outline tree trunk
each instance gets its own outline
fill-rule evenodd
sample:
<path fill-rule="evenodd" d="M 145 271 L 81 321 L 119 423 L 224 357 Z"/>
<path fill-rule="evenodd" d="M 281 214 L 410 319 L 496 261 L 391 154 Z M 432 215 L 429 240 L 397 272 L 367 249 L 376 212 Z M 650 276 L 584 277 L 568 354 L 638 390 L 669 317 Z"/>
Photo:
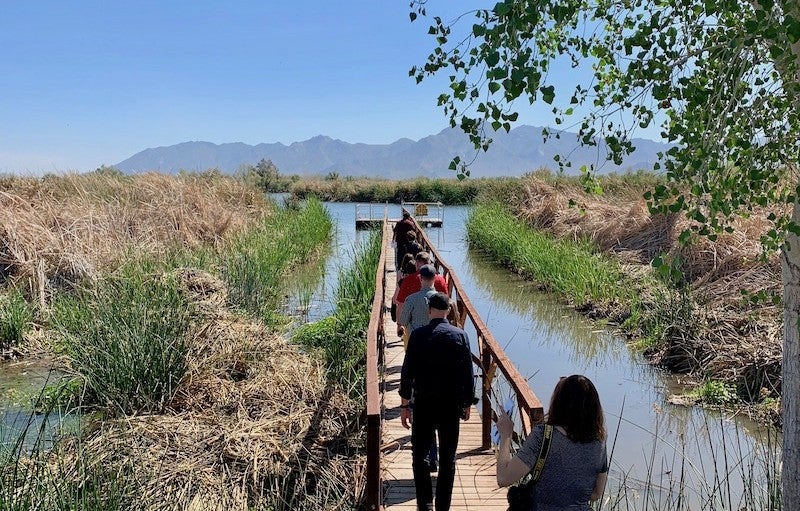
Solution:
<path fill-rule="evenodd" d="M 782 276 L 784 288 L 783 300 L 784 308 L 784 335 L 782 369 L 782 393 L 783 435 L 781 484 L 782 492 L 782 508 L 788 510 L 800 509 L 800 325 L 798 321 L 800 317 L 800 236 L 789 233 L 781 254 Z M 796 201 L 794 205 L 793 221 L 800 226 L 800 202 Z"/>
<path fill-rule="evenodd" d="M 784 288 L 784 337 L 782 367 L 782 396 L 783 432 L 781 487 L 782 510 L 800 510 L 800 310 L 800 237 L 795 234 L 787 233 L 786 245 L 781 253 L 782 277 Z M 785 84 L 800 86 L 800 40 L 791 46 L 795 64 L 792 76 L 785 72 L 781 74 Z M 800 4 L 795 0 L 783 0 L 784 13 L 800 20 Z M 795 225 L 800 225 L 800 197 L 795 198 L 792 220 Z M 796 111 L 800 113 L 800 95 L 794 93 L 794 106 Z M 795 163 L 795 174 L 800 166 L 800 162 Z"/>

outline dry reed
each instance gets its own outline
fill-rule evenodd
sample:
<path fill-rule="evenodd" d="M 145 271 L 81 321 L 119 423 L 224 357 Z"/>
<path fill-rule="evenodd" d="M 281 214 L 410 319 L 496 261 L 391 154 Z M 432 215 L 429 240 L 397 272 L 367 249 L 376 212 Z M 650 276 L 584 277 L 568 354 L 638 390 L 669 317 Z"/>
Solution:
<path fill-rule="evenodd" d="M 778 258 L 775 254 L 763 261 L 760 237 L 775 225 L 767 218 L 771 210 L 757 209 L 747 217 L 734 220 L 734 233 L 721 233 L 715 241 L 700 237 L 683 247 L 678 241 L 679 234 L 691 224 L 679 214 L 651 215 L 643 199 L 634 197 L 589 195 L 576 187 L 553 186 L 532 176 L 525 185 L 525 197 L 515 213 L 530 225 L 562 238 L 589 240 L 602 250 L 614 254 L 627 272 L 640 275 L 657 255 L 678 262 L 691 298 L 699 328 L 695 335 L 669 339 L 664 349 L 654 355 L 656 361 L 677 370 L 700 373 L 705 376 L 736 384 L 740 395 L 754 399 L 780 395 L 781 336 L 782 322 L 780 308 L 769 304 L 748 304 L 742 298 L 741 289 L 754 294 L 763 292 L 780 296 L 781 283 Z M 648 289 L 642 289 L 642 294 L 648 301 Z"/>
<path fill-rule="evenodd" d="M 22 284 L 44 306 L 54 289 L 111 268 L 129 254 L 156 254 L 174 246 L 191 248 L 213 246 L 250 224 L 268 210 L 267 201 L 259 191 L 233 179 L 211 174 L 172 177 L 158 174 L 128 176 L 95 173 L 82 175 L 47 176 L 43 178 L 0 178 L 0 282 L 10 279 Z"/>

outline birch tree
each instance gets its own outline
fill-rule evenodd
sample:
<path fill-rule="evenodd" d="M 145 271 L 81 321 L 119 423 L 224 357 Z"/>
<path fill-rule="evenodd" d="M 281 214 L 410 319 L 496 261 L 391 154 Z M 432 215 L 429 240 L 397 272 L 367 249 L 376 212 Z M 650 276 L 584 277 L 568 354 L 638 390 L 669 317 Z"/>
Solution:
<path fill-rule="evenodd" d="M 800 184 L 798 168 L 800 149 L 800 0 L 506 0 L 448 21 L 428 16 L 428 0 L 411 1 L 410 19 L 426 18 L 432 22 L 428 31 L 435 40 L 435 47 L 424 63 L 409 72 L 419 82 L 436 73 L 449 77 L 449 87 L 437 99 L 452 127 L 459 127 L 469 136 L 477 151 L 490 149 L 493 132 L 510 130 L 518 118 L 519 106 L 549 114 L 556 127 L 575 123 L 581 144 L 601 146 L 607 159 L 618 163 L 634 150 L 630 137 L 638 131 L 658 127 L 663 138 L 673 144 L 653 170 L 663 172 L 667 183 L 645 195 L 652 211 L 683 211 L 695 223 L 681 235 L 681 242 L 700 235 L 713 239 L 721 232 L 732 229 L 730 220 L 759 206 L 786 204 L 789 214 L 772 216 L 774 227 L 761 240 L 768 249 L 780 250 L 783 284 L 784 330 L 782 380 L 783 442 L 782 495 L 784 509 L 800 509 L 800 281 Z M 587 79 L 566 90 L 555 88 L 552 72 L 555 66 L 570 66 Z M 461 178 L 469 174 L 469 165 L 457 156 L 450 165 Z M 590 184 L 595 164 L 581 169 L 586 182 Z M 570 166 L 568 159 L 560 159 L 559 166 Z M 544 137 L 560 135 L 546 129 Z"/>

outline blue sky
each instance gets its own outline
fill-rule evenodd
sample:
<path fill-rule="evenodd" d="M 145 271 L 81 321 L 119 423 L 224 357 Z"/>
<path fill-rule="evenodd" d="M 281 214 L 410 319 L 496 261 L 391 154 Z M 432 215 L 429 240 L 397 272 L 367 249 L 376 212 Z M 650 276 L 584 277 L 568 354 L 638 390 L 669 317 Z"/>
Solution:
<path fill-rule="evenodd" d="M 403 137 L 417 139 L 440 131 L 448 124 L 435 99 L 446 86 L 444 77 L 417 84 L 407 74 L 412 65 L 423 63 L 433 46 L 425 20 L 409 23 L 407 0 L 292 1 L 141 1 L 133 2 L 0 0 L 0 172 L 31 173 L 92 170 L 101 164 L 114 164 L 145 148 L 195 140 L 250 143 L 300 141 L 322 134 L 350 142 L 389 143 Z M 473 6 L 491 7 L 494 3 L 471 0 L 430 0 L 427 11 L 449 19 Z M 529 108 L 519 118 L 526 124 L 543 124 Z"/>

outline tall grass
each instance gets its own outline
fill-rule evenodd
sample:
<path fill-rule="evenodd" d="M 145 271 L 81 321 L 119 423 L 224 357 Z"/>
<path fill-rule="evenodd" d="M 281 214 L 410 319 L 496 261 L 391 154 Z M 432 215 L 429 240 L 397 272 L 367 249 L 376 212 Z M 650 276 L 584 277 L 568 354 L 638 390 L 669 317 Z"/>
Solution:
<path fill-rule="evenodd" d="M 30 329 L 34 317 L 33 308 L 26 300 L 21 291 L 16 288 L 11 288 L 9 292 L 5 295 L 0 295 L 0 350 L 6 349 L 21 342 L 26 331 Z"/>
<path fill-rule="evenodd" d="M 319 201 L 310 199 L 299 211 L 282 208 L 264 219 L 258 226 L 235 238 L 227 248 L 223 260 L 223 275 L 229 287 L 232 302 L 269 323 L 273 323 L 278 302 L 286 291 L 287 271 L 294 265 L 307 262 L 318 253 L 322 244 L 330 238 L 332 230 L 332 219 Z"/>
<path fill-rule="evenodd" d="M 467 234 L 470 245 L 488 254 L 494 259 L 524 276 L 537 282 L 543 289 L 557 292 L 579 307 L 591 304 L 613 301 L 627 292 L 619 286 L 622 276 L 618 264 L 597 253 L 590 244 L 579 241 L 556 241 L 526 226 L 498 204 L 477 205 L 471 212 L 467 222 Z"/>
<path fill-rule="evenodd" d="M 439 202 L 452 205 L 471 204 L 480 196 L 488 194 L 497 197 L 506 196 L 509 190 L 521 191 L 521 179 L 512 177 L 468 179 L 469 180 L 420 178 L 405 180 L 393 180 L 366 178 L 354 178 L 348 177 L 332 179 L 302 179 L 291 183 L 289 190 L 293 196 L 298 198 L 315 197 L 325 201 L 348 202 L 387 202 L 398 203 L 402 201 L 412 201 Z"/>
<path fill-rule="evenodd" d="M 296 198 L 316 197 L 321 200 L 343 202 L 390 202 L 413 201 L 440 202 L 451 205 L 471 204 L 487 200 L 507 201 L 513 197 L 522 198 L 531 176 L 555 187 L 582 190 L 584 186 L 580 176 L 571 176 L 552 172 L 548 169 L 542 168 L 519 177 L 472 178 L 463 180 L 451 178 L 431 178 L 423 177 L 401 180 L 330 175 L 326 178 L 296 178 L 285 180 L 280 191 L 286 191 Z M 597 180 L 606 195 L 640 198 L 645 191 L 653 189 L 663 178 L 646 171 L 598 176 Z"/>
<path fill-rule="evenodd" d="M 683 437 L 680 444 L 673 446 L 674 453 L 670 458 L 657 459 L 656 444 L 662 440 L 656 430 L 652 450 L 646 453 L 646 465 L 644 473 L 613 472 L 604 499 L 598 507 L 599 511 L 777 511 L 782 509 L 780 484 L 781 472 L 779 435 L 773 430 L 767 430 L 764 441 L 756 443 L 752 449 L 743 445 L 742 438 L 747 433 L 737 430 L 726 434 L 726 428 L 720 428 L 724 436 L 716 441 L 707 435 Z M 690 458 L 686 451 L 702 448 L 708 452 L 708 458 Z"/>
<path fill-rule="evenodd" d="M 335 312 L 329 317 L 301 328 L 295 333 L 294 340 L 307 347 L 321 350 L 326 362 L 329 378 L 346 390 L 353 398 L 363 399 L 365 386 L 366 332 L 369 322 L 375 289 L 375 279 L 380 255 L 382 239 L 379 233 L 373 231 L 359 254 L 354 252 L 352 265 L 340 272 L 336 296 Z"/>
<path fill-rule="evenodd" d="M 7 511 L 110 511 L 135 509 L 139 487 L 134 458 L 125 458 L 122 453 L 115 453 L 112 463 L 105 463 L 83 446 L 82 437 L 51 430 L 52 423 L 62 421 L 60 412 L 51 407 L 39 412 L 31 412 L 18 430 L 14 428 L 0 428 L 0 509 Z"/>
<path fill-rule="evenodd" d="M 121 269 L 118 273 L 81 288 L 71 295 L 61 295 L 53 303 L 52 325 L 61 335 L 61 348 L 70 359 L 74 368 L 85 380 L 88 403 L 106 408 L 113 413 L 121 415 L 159 411 L 171 397 L 186 370 L 186 352 L 185 334 L 190 322 L 191 311 L 174 278 L 167 274 L 154 275 L 144 271 L 141 265 L 133 264 Z"/>

